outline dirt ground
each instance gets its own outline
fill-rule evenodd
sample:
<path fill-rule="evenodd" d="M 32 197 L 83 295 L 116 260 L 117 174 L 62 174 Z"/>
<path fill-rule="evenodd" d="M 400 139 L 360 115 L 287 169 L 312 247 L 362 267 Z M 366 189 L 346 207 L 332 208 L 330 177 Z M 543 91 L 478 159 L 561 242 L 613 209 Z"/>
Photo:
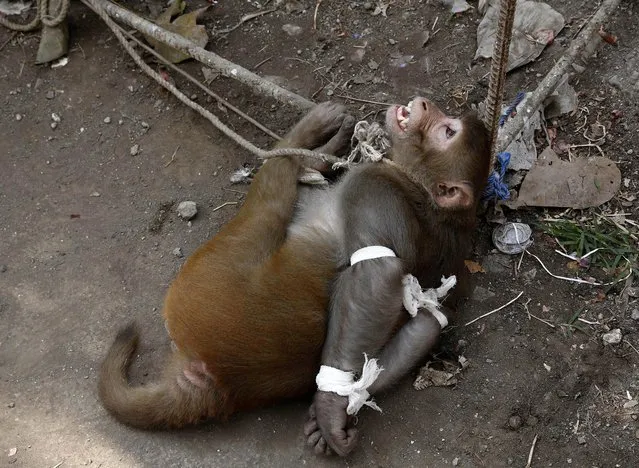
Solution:
<path fill-rule="evenodd" d="M 548 276 L 532 256 L 505 257 L 492 249 L 490 225 L 482 221 L 473 258 L 487 271 L 473 275 L 477 288 L 441 341 L 435 359 L 465 357 L 471 362 L 454 388 L 412 389 L 414 374 L 378 400 L 384 412 L 363 411 L 359 417 L 360 444 L 348 459 L 320 459 L 304 447 L 301 429 L 309 402 L 292 402 L 234 417 L 226 424 L 212 423 L 177 432 L 141 432 L 116 423 L 99 404 L 96 391 L 97 368 L 118 327 L 133 318 L 144 325 L 143 343 L 131 375 L 136 383 L 155 380 L 169 343 L 159 313 L 165 290 L 185 259 L 172 253 L 178 246 L 186 257 L 234 214 L 247 186 L 230 184 L 232 171 L 257 161 L 139 72 L 105 26 L 79 2 L 74 2 L 70 15 L 71 50 L 67 67 L 33 66 L 38 35 L 0 33 L 0 164 L 0 465 L 32 467 L 236 466 L 525 467 L 534 436 L 538 437 L 531 466 L 639 467 L 639 406 L 632 407 L 639 395 L 639 323 L 630 316 L 639 305 L 618 287 L 604 289 L 564 282 Z M 314 0 L 279 2 L 277 11 L 252 20 L 208 44 L 211 50 L 319 102 L 344 95 L 375 101 L 406 103 L 413 94 L 426 95 L 454 114 L 485 98 L 488 62 L 472 62 L 479 13 L 474 10 L 452 18 L 437 1 L 395 0 L 385 15 L 372 16 L 375 1 L 323 1 L 313 30 Z M 604 44 L 583 74 L 570 79 L 586 111 L 557 123 L 558 137 L 577 145 L 586 141 L 575 129 L 585 114 L 588 123 L 603 122 L 610 133 L 602 151 L 621 167 L 625 195 L 636 193 L 639 148 L 638 5 L 626 0 L 604 27 L 620 38 L 616 46 Z M 594 11 L 597 1 L 549 1 L 566 18 L 567 26 L 539 60 L 509 75 L 507 100 L 519 90 L 532 90 L 567 47 L 573 36 Z M 266 101 L 229 80 L 217 79 L 210 86 L 281 135 L 300 116 L 277 102 Z M 233 26 L 245 14 L 259 9 L 259 2 L 218 1 L 202 18 L 210 33 Z M 177 83 L 249 139 L 264 147 L 272 142 L 252 126 L 221 111 L 200 93 L 176 78 Z M 532 249 L 553 272 L 570 275 L 552 240 L 535 230 Z M 200 211 L 190 226 L 176 217 L 175 203 L 196 200 Z M 379 113 L 383 106 L 347 101 L 358 118 Z M 639 204 L 614 198 L 606 207 L 625 211 L 635 221 Z M 511 300 L 523 290 L 516 304 L 464 328 L 464 323 Z M 531 220 L 544 214 L 540 209 L 505 213 L 509 220 Z M 616 345 L 603 345 L 601 333 L 619 327 L 624 340 Z M 437 18 L 440 31 L 422 48 L 420 36 Z M 155 2 L 125 2 L 147 16 L 158 9 Z M 578 310 L 583 310 L 580 330 L 563 325 Z M 287 23 L 301 27 L 301 35 L 291 36 L 281 28 Z M 200 66 L 192 62 L 183 66 L 201 79 Z M 553 328 L 528 316 L 523 304 L 536 316 L 552 324 Z M 55 129 L 51 128 L 53 112 L 61 118 Z M 586 147 L 575 154 L 580 158 L 589 154 Z"/>

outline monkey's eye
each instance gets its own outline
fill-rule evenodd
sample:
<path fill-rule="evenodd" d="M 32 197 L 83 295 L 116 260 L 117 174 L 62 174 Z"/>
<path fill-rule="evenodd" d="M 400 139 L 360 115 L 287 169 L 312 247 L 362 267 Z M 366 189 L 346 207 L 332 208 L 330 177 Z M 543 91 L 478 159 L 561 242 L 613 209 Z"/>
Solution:
<path fill-rule="evenodd" d="M 451 128 L 452 127 L 447 126 L 446 129 L 446 138 L 449 139 L 450 139 L 456 135 L 456 131 Z"/>

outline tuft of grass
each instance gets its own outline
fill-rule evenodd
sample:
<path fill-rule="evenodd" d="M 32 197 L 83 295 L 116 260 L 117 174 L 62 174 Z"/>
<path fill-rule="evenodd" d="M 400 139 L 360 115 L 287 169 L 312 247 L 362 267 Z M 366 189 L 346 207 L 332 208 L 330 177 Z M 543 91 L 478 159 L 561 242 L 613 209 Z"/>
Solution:
<path fill-rule="evenodd" d="M 636 272 L 635 266 L 639 258 L 639 249 L 637 241 L 637 236 L 624 227 L 605 216 L 596 216 L 598 217 L 579 221 L 566 219 L 550 220 L 546 219 L 540 226 L 542 231 L 555 238 L 565 251 L 580 258 L 590 252 L 599 249 L 589 257 L 591 266 L 599 267 L 605 271 L 620 277 L 627 274 L 630 267 Z"/>

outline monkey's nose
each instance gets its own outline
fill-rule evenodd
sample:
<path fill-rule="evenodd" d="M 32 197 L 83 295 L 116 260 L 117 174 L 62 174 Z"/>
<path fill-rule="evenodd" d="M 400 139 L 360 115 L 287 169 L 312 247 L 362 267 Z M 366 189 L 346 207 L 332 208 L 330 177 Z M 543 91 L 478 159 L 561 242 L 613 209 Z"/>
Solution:
<path fill-rule="evenodd" d="M 427 110 L 428 112 L 428 102 L 425 98 L 421 97 L 416 97 L 413 101 L 413 108 L 417 108 L 414 106 L 421 106 L 422 110 L 426 112 Z"/>

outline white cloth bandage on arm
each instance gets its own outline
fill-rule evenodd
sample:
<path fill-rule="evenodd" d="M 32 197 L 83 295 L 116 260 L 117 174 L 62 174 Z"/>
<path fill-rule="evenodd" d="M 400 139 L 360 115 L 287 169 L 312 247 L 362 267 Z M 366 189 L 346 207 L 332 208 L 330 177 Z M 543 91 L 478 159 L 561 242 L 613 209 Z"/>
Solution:
<path fill-rule="evenodd" d="M 361 248 L 354 252 L 351 256 L 350 261 L 350 265 L 352 266 L 362 261 L 367 260 L 380 258 L 387 257 L 396 257 L 395 253 L 392 249 L 382 246 L 369 246 L 367 247 Z"/>
<path fill-rule="evenodd" d="M 333 367 L 322 365 L 319 372 L 316 377 L 316 383 L 319 391 L 331 392 L 348 398 L 347 414 L 351 415 L 355 414 L 365 405 L 381 412 L 381 409 L 373 400 L 369 399 L 370 395 L 367 390 L 374 382 L 383 370 L 377 363 L 377 359 L 369 359 L 364 353 L 365 361 L 360 379 L 355 382 L 353 373 L 341 370 Z"/>
<path fill-rule="evenodd" d="M 438 321 L 442 329 L 448 325 L 448 321 L 446 317 L 440 310 L 441 305 L 439 299 L 445 297 L 448 293 L 456 284 L 456 276 L 442 277 L 442 285 L 438 288 L 432 288 L 423 290 L 416 277 L 410 274 L 404 276 L 402 283 L 404 287 L 404 291 L 403 302 L 404 306 L 411 316 L 415 317 L 419 308 L 426 308 Z"/>

